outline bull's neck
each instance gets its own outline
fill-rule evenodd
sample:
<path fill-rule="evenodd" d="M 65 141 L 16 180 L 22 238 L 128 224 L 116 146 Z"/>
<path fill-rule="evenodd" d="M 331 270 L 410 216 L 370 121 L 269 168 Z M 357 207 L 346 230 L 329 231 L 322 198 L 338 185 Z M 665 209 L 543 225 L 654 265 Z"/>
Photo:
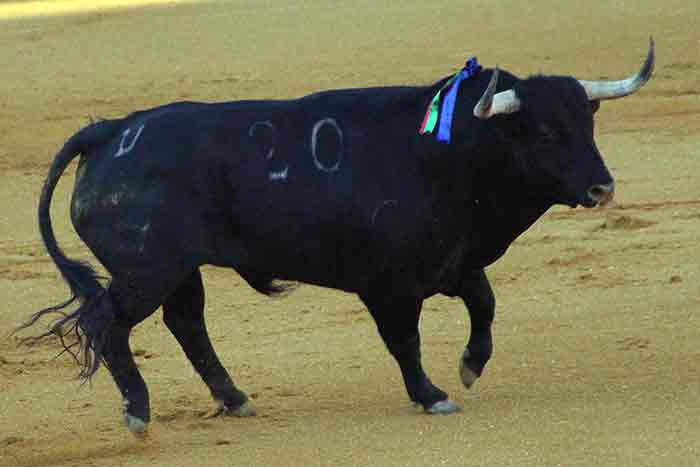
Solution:
<path fill-rule="evenodd" d="M 478 222 L 483 222 L 495 229 L 496 235 L 501 241 L 510 243 L 526 230 L 544 214 L 553 204 L 545 195 L 535 181 L 534 174 L 529 174 L 523 164 L 518 163 L 516 155 L 496 150 L 490 151 L 479 151 L 475 165 L 478 169 L 474 171 L 475 200 Z"/>
<path fill-rule="evenodd" d="M 526 230 L 554 204 L 542 193 L 542 189 L 534 181 L 534 174 L 527 173 L 527 166 L 519 161 L 517 156 L 509 152 L 509 144 L 503 141 L 493 126 L 495 122 L 475 120 L 470 111 L 473 106 L 471 102 L 456 109 L 452 141 L 448 144 L 436 141 L 435 135 L 418 135 L 417 127 L 414 136 L 424 173 L 433 187 L 433 208 L 447 215 L 456 215 L 453 225 L 464 231 L 474 232 L 495 249 L 508 247 L 511 242 Z M 418 100 L 417 114 L 422 117 L 430 100 L 449 76 L 429 87 L 423 88 Z"/>

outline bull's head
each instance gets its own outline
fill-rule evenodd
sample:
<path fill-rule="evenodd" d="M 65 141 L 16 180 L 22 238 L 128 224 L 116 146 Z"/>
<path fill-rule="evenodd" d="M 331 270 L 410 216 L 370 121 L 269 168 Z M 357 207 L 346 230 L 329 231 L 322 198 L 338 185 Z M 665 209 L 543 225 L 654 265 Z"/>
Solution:
<path fill-rule="evenodd" d="M 630 95 L 642 87 L 651 76 L 654 65 L 654 43 L 651 38 L 647 57 L 640 71 L 628 79 L 607 82 L 578 80 L 567 77 L 533 77 L 519 81 L 509 90 L 496 93 L 499 71 L 495 69 L 485 91 L 473 110 L 473 115 L 480 119 L 489 119 L 497 115 L 516 114 L 517 118 L 511 119 L 505 127 L 510 134 L 509 138 L 518 142 L 513 149 L 529 168 L 537 173 L 537 179 L 546 186 L 554 202 L 572 206 L 580 205 L 591 207 L 611 201 L 614 193 L 614 182 L 596 146 L 593 135 L 593 113 L 597 110 L 600 100 L 614 99 Z"/>

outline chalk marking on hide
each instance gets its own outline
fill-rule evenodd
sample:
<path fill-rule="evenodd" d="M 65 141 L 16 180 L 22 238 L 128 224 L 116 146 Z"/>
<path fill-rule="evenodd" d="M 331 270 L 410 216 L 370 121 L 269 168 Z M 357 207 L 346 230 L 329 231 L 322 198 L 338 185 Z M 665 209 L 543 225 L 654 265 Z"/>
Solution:
<path fill-rule="evenodd" d="M 149 221 L 140 228 L 141 234 L 142 234 L 138 252 L 141 255 L 145 249 L 145 246 L 148 235 L 150 228 L 150 221 Z"/>
<path fill-rule="evenodd" d="M 124 193 L 122 192 L 114 192 L 107 196 L 107 197 L 106 201 L 110 204 L 114 206 L 117 206 L 120 202 L 123 197 L 124 197 Z"/>
<path fill-rule="evenodd" d="M 384 200 L 381 204 L 376 207 L 375 208 L 372 214 L 371 219 L 371 225 L 373 226 L 375 225 L 376 219 L 380 211 L 384 208 L 388 206 L 397 206 L 398 204 L 398 200 L 394 199 L 390 199 L 388 200 Z"/>
<path fill-rule="evenodd" d="M 129 144 L 125 147 L 124 145 L 128 136 L 131 132 L 131 128 L 128 128 L 122 133 L 122 137 L 120 141 L 118 151 L 115 153 L 114 158 L 120 157 L 130 152 L 134 147 L 136 142 L 139 138 L 146 124 L 141 124 L 141 126 L 137 129 L 136 133 Z"/>
<path fill-rule="evenodd" d="M 105 206 L 116 207 L 124 200 L 132 197 L 130 194 L 129 188 L 126 184 L 122 183 L 117 191 L 114 191 L 104 197 L 102 203 Z"/>
<path fill-rule="evenodd" d="M 284 170 L 278 171 L 273 171 L 269 172 L 269 180 L 272 181 L 276 181 L 285 180 L 287 179 L 289 166 L 285 166 Z"/>
<path fill-rule="evenodd" d="M 311 136 L 311 147 L 314 163 L 317 169 L 329 173 L 337 171 L 339 168 L 342 160 L 343 148 L 343 133 L 335 119 L 328 117 L 320 120 L 314 125 Z M 338 135 L 339 141 L 339 145 L 336 163 L 332 166 L 329 167 L 320 162 L 317 156 L 317 145 L 318 133 L 322 126 L 328 124 L 334 127 Z"/>
<path fill-rule="evenodd" d="M 256 128 L 260 126 L 264 126 L 269 128 L 275 133 L 275 128 L 271 121 L 255 121 L 250 127 L 248 133 L 250 137 L 254 136 Z M 273 157 L 275 148 L 274 145 L 274 139 L 273 143 L 265 156 L 265 158 L 269 160 Z"/>

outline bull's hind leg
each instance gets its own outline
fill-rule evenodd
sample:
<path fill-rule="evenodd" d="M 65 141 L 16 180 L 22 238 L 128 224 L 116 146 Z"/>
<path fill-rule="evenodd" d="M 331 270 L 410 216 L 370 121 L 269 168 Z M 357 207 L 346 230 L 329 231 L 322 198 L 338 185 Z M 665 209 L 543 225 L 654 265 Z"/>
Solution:
<path fill-rule="evenodd" d="M 165 323 L 177 340 L 188 358 L 209 389 L 217 405 L 212 415 L 227 414 L 238 416 L 248 416 L 255 415 L 255 411 L 245 394 L 236 387 L 232 379 L 221 363 L 213 348 L 205 326 L 204 315 L 204 307 L 205 301 L 204 290 L 200 273 L 197 268 L 166 300 L 163 305 Z"/>
<path fill-rule="evenodd" d="M 108 300 L 115 310 L 115 321 L 111 328 L 109 339 L 104 355 L 104 361 L 122 395 L 125 424 L 134 435 L 144 433 L 150 420 L 150 407 L 148 389 L 135 363 L 129 343 L 129 336 L 133 327 L 151 315 L 160 306 L 160 298 L 156 295 L 148 295 L 141 290 L 137 290 L 118 279 L 114 279 L 110 285 L 108 292 Z"/>
<path fill-rule="evenodd" d="M 456 404 L 449 400 L 447 394 L 431 382 L 424 371 L 421 362 L 419 326 L 419 319 L 423 301 L 407 297 L 397 297 L 381 292 L 370 296 L 361 296 L 367 306 L 376 323 L 379 332 L 389 351 L 394 357 L 399 365 L 409 397 L 413 401 L 423 406 L 425 411 L 432 414 L 447 414 L 456 412 L 460 409 Z"/>

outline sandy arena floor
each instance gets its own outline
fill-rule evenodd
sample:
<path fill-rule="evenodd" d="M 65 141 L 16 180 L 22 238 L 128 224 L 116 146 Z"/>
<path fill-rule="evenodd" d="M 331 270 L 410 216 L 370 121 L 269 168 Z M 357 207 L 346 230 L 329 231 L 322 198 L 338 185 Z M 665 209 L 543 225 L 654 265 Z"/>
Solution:
<path fill-rule="evenodd" d="M 539 0 L 517 4 L 503 0 L 417 2 L 329 1 L 243 2 L 118 1 L 115 8 L 96 8 L 97 1 L 0 2 L 0 295 L 3 305 L 0 348 L 0 466 L 19 466 L 333 466 L 480 465 L 499 466 L 700 466 L 700 271 L 698 255 L 700 225 L 700 3 L 693 0 L 606 2 L 567 2 Z M 107 373 L 101 370 L 91 387 L 78 388 L 75 364 L 67 357 L 53 359 L 60 347 L 53 342 L 22 349 L 8 333 L 34 311 L 67 298 L 67 291 L 39 241 L 35 213 L 39 190 L 48 165 L 65 139 L 93 116 L 119 116 L 140 108 L 181 99 L 212 101 L 257 97 L 291 97 L 326 88 L 431 82 L 457 68 L 470 53 L 489 66 L 497 65 L 522 75 L 537 73 L 571 74 L 584 79 L 623 78 L 639 69 L 651 33 L 658 42 L 655 78 L 636 97 L 604 104 L 597 116 L 598 144 L 618 182 L 616 204 L 603 210 L 554 209 L 513 245 L 507 256 L 488 269 L 498 300 L 494 359 L 472 392 L 463 390 L 456 366 L 468 332 L 468 316 L 459 302 L 439 296 L 427 302 L 422 323 L 424 360 L 431 377 L 464 407 L 462 414 L 431 418 L 409 405 L 396 365 L 385 350 L 369 316 L 356 297 L 303 285 L 287 299 L 267 299 L 246 286 L 233 271 L 205 267 L 208 325 L 221 358 L 257 405 L 259 416 L 252 419 L 203 419 L 210 397 L 157 314 L 138 327 L 131 342 L 151 391 L 154 419 L 147 440 L 133 438 L 121 423 L 119 395 Z M 53 213 L 58 240 L 70 255 L 91 259 L 67 220 L 73 165 L 54 196 Z"/>

